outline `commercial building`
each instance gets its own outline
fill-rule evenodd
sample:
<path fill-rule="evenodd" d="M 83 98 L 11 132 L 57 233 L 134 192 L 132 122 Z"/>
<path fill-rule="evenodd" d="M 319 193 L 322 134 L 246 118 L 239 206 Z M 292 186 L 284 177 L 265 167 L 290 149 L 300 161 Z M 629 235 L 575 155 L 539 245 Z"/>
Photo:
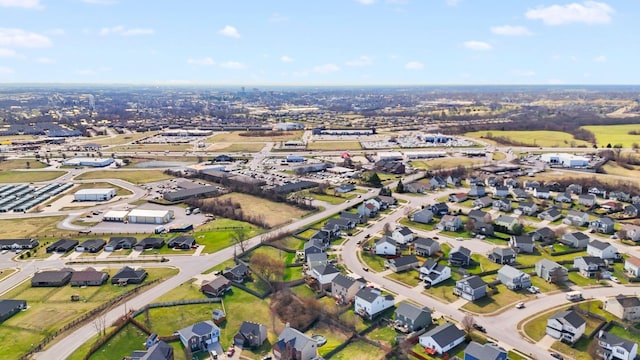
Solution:
<path fill-rule="evenodd" d="M 540 155 L 540 160 L 551 165 L 561 165 L 564 167 L 587 167 L 589 164 L 589 159 L 585 157 L 566 153 L 548 153 Z"/>
<path fill-rule="evenodd" d="M 111 188 L 95 188 L 93 189 L 82 189 L 77 191 L 74 195 L 74 201 L 107 201 L 113 198 L 116 194 L 115 189 Z"/>
<path fill-rule="evenodd" d="M 114 162 L 114 158 L 93 158 L 78 157 L 70 159 L 63 162 L 63 165 L 68 166 L 81 166 L 100 167 L 104 167 L 108 166 Z"/>
<path fill-rule="evenodd" d="M 173 216 L 173 211 L 169 210 L 161 210 L 139 209 L 134 209 L 129 212 L 127 216 L 129 223 L 148 224 L 164 224 L 170 222 Z"/>

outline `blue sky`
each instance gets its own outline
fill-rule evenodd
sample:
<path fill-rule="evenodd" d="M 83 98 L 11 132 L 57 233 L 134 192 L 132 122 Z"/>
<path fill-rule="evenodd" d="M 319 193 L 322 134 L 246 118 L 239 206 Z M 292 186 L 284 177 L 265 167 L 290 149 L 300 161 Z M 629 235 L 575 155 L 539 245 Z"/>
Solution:
<path fill-rule="evenodd" d="M 638 39 L 640 12 L 640 0 L 586 1 L 534 0 L 181 0 L 0 0 L 0 83 L 33 82 L 206 84 L 319 85 L 564 84 L 640 84 Z"/>

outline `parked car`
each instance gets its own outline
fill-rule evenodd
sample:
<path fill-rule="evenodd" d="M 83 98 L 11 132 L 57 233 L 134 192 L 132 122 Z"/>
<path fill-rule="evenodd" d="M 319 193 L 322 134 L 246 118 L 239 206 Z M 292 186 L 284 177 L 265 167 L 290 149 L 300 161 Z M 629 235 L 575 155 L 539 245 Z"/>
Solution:
<path fill-rule="evenodd" d="M 364 267 L 362 268 L 363 270 L 368 272 L 369 270 L 369 268 L 368 267 Z"/>
<path fill-rule="evenodd" d="M 235 348 L 231 346 L 232 347 L 229 347 L 227 351 L 227 355 L 228 357 L 232 357 L 233 356 L 235 352 Z"/>
<path fill-rule="evenodd" d="M 556 352 L 551 352 L 550 355 L 555 358 L 561 360 L 563 360 L 563 356 L 560 354 Z"/>
<path fill-rule="evenodd" d="M 530 293 L 535 294 L 540 292 L 539 288 L 535 286 L 532 286 L 526 289 L 530 292 Z"/>
<path fill-rule="evenodd" d="M 476 323 L 474 323 L 473 326 L 474 329 L 484 333 L 486 333 L 486 329 L 482 326 Z"/>
<path fill-rule="evenodd" d="M 620 283 L 620 280 L 615 276 L 610 276 L 610 280 L 614 282 L 615 283 Z"/>

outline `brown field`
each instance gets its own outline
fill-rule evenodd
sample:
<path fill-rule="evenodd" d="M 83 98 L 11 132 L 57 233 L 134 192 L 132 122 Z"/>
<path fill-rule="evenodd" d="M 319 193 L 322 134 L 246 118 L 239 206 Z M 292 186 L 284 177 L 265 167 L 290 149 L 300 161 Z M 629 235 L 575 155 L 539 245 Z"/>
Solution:
<path fill-rule="evenodd" d="M 426 170 L 433 170 L 445 168 L 453 168 L 459 166 L 469 166 L 481 164 L 485 162 L 485 160 L 475 159 L 471 158 L 453 157 L 449 157 L 445 158 L 442 158 L 426 160 L 411 161 L 411 164 L 414 168 Z"/>
<path fill-rule="evenodd" d="M 47 165 L 38 161 L 35 159 L 11 159 L 7 160 L 0 161 L 0 171 L 12 170 L 33 169 L 38 169 L 47 167 Z M 29 163 L 29 167 L 27 167 L 27 163 Z"/>
<path fill-rule="evenodd" d="M 245 214 L 252 216 L 263 216 L 268 225 L 272 227 L 287 223 L 293 219 L 298 219 L 309 213 L 293 206 L 282 203 L 278 203 L 250 195 L 239 193 L 233 193 L 221 196 L 219 199 L 225 199 L 229 198 L 241 204 L 242 209 Z"/>
<path fill-rule="evenodd" d="M 213 144 L 207 148 L 207 151 L 215 151 L 238 152 L 259 152 L 265 145 L 265 143 L 259 142 L 247 142 L 245 143 L 217 143 Z"/>
<path fill-rule="evenodd" d="M 101 144 L 102 145 L 119 145 L 128 143 L 142 139 L 157 134 L 157 131 L 151 131 L 147 132 L 135 133 L 123 134 L 119 134 L 114 137 L 102 137 L 98 139 L 90 139 L 86 142 Z"/>
<path fill-rule="evenodd" d="M 292 131 L 282 132 L 282 134 L 277 136 L 241 136 L 242 131 L 235 131 L 233 132 L 228 132 L 218 133 L 206 139 L 204 143 L 212 143 L 221 142 L 226 143 L 249 142 L 263 142 L 267 141 L 272 142 L 276 142 L 292 140 L 298 140 L 302 138 L 303 131 Z"/>
<path fill-rule="evenodd" d="M 42 237 L 47 236 L 61 236 L 64 234 L 77 234 L 77 232 L 73 231 L 57 229 L 56 225 L 65 218 L 63 216 L 52 216 L 48 217 L 25 218 L 17 219 L 0 219 L 0 226 L 3 230 L 3 237 L 8 238 Z"/>
<path fill-rule="evenodd" d="M 308 150 L 323 150 L 330 151 L 353 150 L 361 150 L 362 148 L 359 141 L 313 141 L 308 144 L 307 147 Z"/>

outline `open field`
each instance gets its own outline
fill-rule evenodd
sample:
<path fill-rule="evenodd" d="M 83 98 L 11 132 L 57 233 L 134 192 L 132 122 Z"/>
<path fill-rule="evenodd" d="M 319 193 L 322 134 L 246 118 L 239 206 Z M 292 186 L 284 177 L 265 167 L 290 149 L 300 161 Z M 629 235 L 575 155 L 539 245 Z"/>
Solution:
<path fill-rule="evenodd" d="M 114 188 L 116 192 L 116 196 L 125 196 L 133 194 L 128 190 L 115 185 L 110 183 L 102 182 L 95 182 L 93 183 L 83 183 L 74 188 L 74 191 L 77 191 L 83 189 L 109 188 Z"/>
<path fill-rule="evenodd" d="M 612 125 L 590 126 L 583 126 L 582 128 L 591 132 L 595 135 L 597 143 L 599 147 L 606 147 L 608 143 L 614 146 L 619 144 L 626 148 L 631 148 L 634 143 L 640 144 L 640 135 L 631 135 L 627 133 L 633 130 L 640 131 L 640 124 L 627 124 L 625 125 Z"/>
<path fill-rule="evenodd" d="M 162 170 L 117 170 L 115 171 L 101 170 L 86 172 L 75 178 L 79 180 L 103 179 L 116 178 L 136 184 L 141 184 L 160 181 L 170 179 L 173 177 L 172 176 L 164 174 Z"/>
<path fill-rule="evenodd" d="M 111 151 L 118 152 L 155 152 L 168 151 L 172 152 L 179 151 L 187 151 L 193 149 L 193 144 L 132 144 L 130 145 L 119 145 L 112 148 L 106 149 L 107 152 Z"/>
<path fill-rule="evenodd" d="M 414 287 L 418 285 L 421 281 L 419 278 L 419 271 L 412 269 L 398 273 L 392 273 L 386 276 L 388 278 L 401 283 L 409 287 Z"/>
<path fill-rule="evenodd" d="M 9 170 L 5 171 L 0 171 L 0 183 L 21 183 L 36 182 L 49 181 L 57 178 L 65 174 L 65 171 L 20 171 Z"/>
<path fill-rule="evenodd" d="M 602 166 L 602 170 L 607 174 L 627 177 L 636 178 L 640 177 L 640 166 L 630 166 L 634 169 L 627 169 L 618 165 L 615 161 L 610 161 Z"/>
<path fill-rule="evenodd" d="M 464 309 L 475 313 L 486 314 L 494 312 L 528 298 L 523 291 L 518 292 L 507 289 L 505 285 L 497 285 L 498 293 L 491 296 L 486 296 L 473 302 L 469 302 L 462 307 Z"/>
<path fill-rule="evenodd" d="M 484 160 L 468 158 L 458 157 L 450 157 L 448 158 L 440 158 L 428 160 L 424 160 L 412 161 L 410 163 L 414 168 L 424 170 L 434 170 L 446 168 L 454 168 L 459 166 L 463 166 L 463 167 L 481 164 L 485 162 Z"/>
<path fill-rule="evenodd" d="M 361 150 L 362 148 L 358 141 L 314 141 L 307 144 L 307 150 L 323 150 L 330 151 L 353 150 Z"/>
<path fill-rule="evenodd" d="M 258 152 L 263 149 L 266 143 L 258 142 L 245 142 L 243 143 L 217 143 L 210 146 L 205 150 L 210 151 L 215 151 L 238 152 Z"/>
<path fill-rule="evenodd" d="M 1 298 L 26 300 L 30 308 L 26 311 L 20 312 L 4 322 L 0 330 L 0 337 L 3 341 L 0 345 L 0 353 L 17 355 L 26 353 L 32 345 L 37 343 L 66 324 L 109 300 L 146 283 L 159 279 L 175 275 L 178 270 L 171 268 L 155 268 L 148 270 L 149 275 L 143 284 L 126 286 L 124 287 L 111 285 L 110 283 L 97 287 L 74 287 L 68 286 L 49 288 L 50 287 L 36 288 L 31 287 L 30 281 L 26 281 L 4 294 Z M 74 294 L 80 295 L 81 301 L 72 302 L 70 297 Z M 115 274 L 118 268 L 108 270 L 111 275 Z"/>
<path fill-rule="evenodd" d="M 233 245 L 234 245 L 233 234 L 234 236 L 238 228 L 243 228 L 246 233 L 246 238 L 248 239 L 265 231 L 251 224 L 245 222 L 222 218 L 218 218 L 197 229 L 194 236 L 198 244 L 206 246 L 203 252 L 208 253 L 212 253 Z"/>
<path fill-rule="evenodd" d="M 35 169 L 39 169 L 47 167 L 47 165 L 35 159 L 11 159 L 5 160 L 0 161 L 0 171 L 12 170 Z"/>
<path fill-rule="evenodd" d="M 103 137 L 99 139 L 92 139 L 88 142 L 100 144 L 104 146 L 111 145 L 119 145 L 128 143 L 136 141 L 157 134 L 157 131 L 150 131 L 146 132 L 141 132 L 122 134 L 118 134 L 114 137 Z"/>
<path fill-rule="evenodd" d="M 18 140 L 33 140 L 38 138 L 37 136 L 31 135 L 7 135 L 5 136 L 0 136 L 0 144 L 4 145 L 7 144 L 7 145 L 12 143 L 13 141 Z"/>
<path fill-rule="evenodd" d="M 224 142 L 228 143 L 247 142 L 278 142 L 292 140 L 301 140 L 304 131 L 282 131 L 278 136 L 241 136 L 242 131 L 234 131 L 232 132 L 223 132 L 217 133 L 206 139 L 204 143 L 215 143 Z"/>
<path fill-rule="evenodd" d="M 589 147 L 592 145 L 585 141 L 574 139 L 571 134 L 557 131 L 507 131 L 491 130 L 489 131 L 479 131 L 466 133 L 465 136 L 487 140 L 482 138 L 487 137 L 488 132 L 494 138 L 502 137 L 518 143 L 527 144 L 524 146 L 547 147 L 572 147 L 585 146 Z"/>
<path fill-rule="evenodd" d="M 222 200 L 231 199 L 235 202 L 239 203 L 244 214 L 253 217 L 262 217 L 269 227 L 273 227 L 284 224 L 292 220 L 301 218 L 308 214 L 309 212 L 287 204 L 274 202 L 261 198 L 246 194 L 238 193 L 232 193 L 218 197 L 217 199 Z"/>
<path fill-rule="evenodd" d="M 341 360 L 367 360 L 384 359 L 384 352 L 381 351 L 376 347 L 368 343 L 361 341 L 353 341 L 349 345 L 332 357 L 332 359 Z"/>
<path fill-rule="evenodd" d="M 3 236 L 7 238 L 17 238 L 34 237 L 36 238 L 50 236 L 56 236 L 64 234 L 77 234 L 77 232 L 58 229 L 55 226 L 66 217 L 64 216 L 52 216 L 48 217 L 23 218 L 19 219 L 0 219 L 0 226 L 3 230 Z"/>

